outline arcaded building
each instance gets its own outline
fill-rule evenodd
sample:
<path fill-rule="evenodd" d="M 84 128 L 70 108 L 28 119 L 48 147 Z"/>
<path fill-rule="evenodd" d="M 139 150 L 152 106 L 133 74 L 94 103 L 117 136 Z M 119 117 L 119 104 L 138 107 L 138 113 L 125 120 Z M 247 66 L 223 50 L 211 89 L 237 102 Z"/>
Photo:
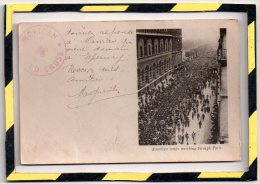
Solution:
<path fill-rule="evenodd" d="M 141 91 L 146 90 L 156 85 L 162 80 L 175 68 L 182 62 L 182 33 L 181 29 L 144 29 L 142 30 L 137 30 L 137 64 L 138 70 L 138 90 Z"/>

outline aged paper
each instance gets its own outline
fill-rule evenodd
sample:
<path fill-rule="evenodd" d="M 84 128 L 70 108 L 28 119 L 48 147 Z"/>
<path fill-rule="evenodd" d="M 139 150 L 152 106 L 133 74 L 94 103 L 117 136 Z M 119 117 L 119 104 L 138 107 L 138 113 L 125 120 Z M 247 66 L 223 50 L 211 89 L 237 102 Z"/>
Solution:
<path fill-rule="evenodd" d="M 240 118 L 240 57 L 239 53 L 240 45 L 240 31 L 239 22 L 235 20 L 176 20 L 172 21 L 123 21 L 91 22 L 47 22 L 23 23 L 19 24 L 19 63 L 20 117 L 20 134 L 21 160 L 22 164 L 76 164 L 99 163 L 179 162 L 220 161 L 237 161 L 241 159 Z"/>

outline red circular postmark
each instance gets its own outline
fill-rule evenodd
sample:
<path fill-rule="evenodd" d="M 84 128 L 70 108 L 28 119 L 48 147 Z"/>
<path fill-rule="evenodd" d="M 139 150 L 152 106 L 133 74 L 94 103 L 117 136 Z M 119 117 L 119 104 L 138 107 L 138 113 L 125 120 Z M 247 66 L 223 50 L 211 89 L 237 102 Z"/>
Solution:
<path fill-rule="evenodd" d="M 21 52 L 20 57 L 22 57 L 21 61 L 25 63 L 26 69 L 32 74 L 41 76 L 45 75 L 49 75 L 58 70 L 62 65 L 64 61 L 66 54 L 66 45 L 64 40 L 60 33 L 53 28 L 49 26 L 43 25 L 37 25 L 31 27 L 27 29 L 21 34 L 20 41 L 21 42 L 20 47 Z"/>

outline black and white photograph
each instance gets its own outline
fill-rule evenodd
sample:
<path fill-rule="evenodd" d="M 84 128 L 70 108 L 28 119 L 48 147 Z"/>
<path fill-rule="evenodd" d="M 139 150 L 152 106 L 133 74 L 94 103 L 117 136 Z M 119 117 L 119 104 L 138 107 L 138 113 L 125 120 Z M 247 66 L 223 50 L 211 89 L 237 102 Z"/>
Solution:
<path fill-rule="evenodd" d="M 224 144 L 228 143 L 228 100 L 227 77 L 227 66 L 228 61 L 226 44 L 227 28 L 211 29 L 203 29 L 198 26 L 187 29 L 137 29 L 136 33 L 137 55 L 138 93 L 138 127 L 139 145 L 188 145 L 211 144 Z"/>

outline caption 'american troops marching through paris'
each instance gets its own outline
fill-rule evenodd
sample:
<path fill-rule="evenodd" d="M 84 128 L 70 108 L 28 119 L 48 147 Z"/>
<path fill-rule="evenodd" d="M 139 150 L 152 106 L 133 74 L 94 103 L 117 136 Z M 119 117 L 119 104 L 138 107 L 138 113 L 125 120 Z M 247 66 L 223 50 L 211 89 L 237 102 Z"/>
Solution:
<path fill-rule="evenodd" d="M 137 46 L 138 100 L 138 125 L 139 145 L 187 145 L 210 144 L 223 144 L 228 143 L 228 126 L 227 113 L 228 107 L 227 96 L 227 61 L 226 38 L 226 28 L 221 28 L 216 31 L 212 39 L 202 39 L 204 33 L 199 33 L 201 36 L 196 37 L 196 30 L 192 33 L 185 31 L 185 29 L 139 29 L 136 34 Z"/>

